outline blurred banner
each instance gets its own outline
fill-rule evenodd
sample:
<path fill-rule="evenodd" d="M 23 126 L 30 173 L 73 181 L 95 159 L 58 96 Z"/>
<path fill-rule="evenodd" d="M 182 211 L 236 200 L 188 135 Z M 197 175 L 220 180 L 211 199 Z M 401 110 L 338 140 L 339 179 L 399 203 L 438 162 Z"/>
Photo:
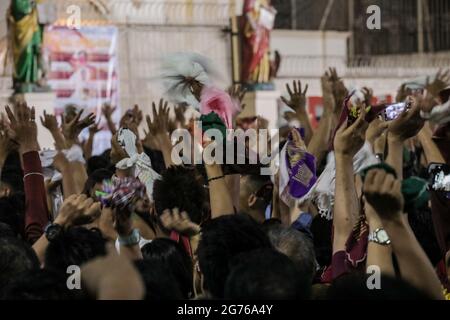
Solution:
<path fill-rule="evenodd" d="M 56 92 L 55 114 L 62 114 L 67 105 L 73 104 L 79 109 L 95 113 L 99 123 L 101 115 L 101 108 L 104 103 L 109 103 L 113 108 L 118 106 L 119 94 L 117 46 L 118 32 L 116 27 L 108 26 L 82 27 L 78 29 L 70 29 L 65 27 L 47 26 L 44 33 L 44 60 L 46 65 L 48 85 Z M 95 149 L 93 155 L 98 154 L 109 147 L 108 134 L 104 117 L 100 123 L 104 130 L 96 135 L 94 143 Z M 120 111 L 117 107 L 112 118 L 118 123 Z M 84 131 L 81 136 L 82 140 L 87 139 L 88 131 Z"/>

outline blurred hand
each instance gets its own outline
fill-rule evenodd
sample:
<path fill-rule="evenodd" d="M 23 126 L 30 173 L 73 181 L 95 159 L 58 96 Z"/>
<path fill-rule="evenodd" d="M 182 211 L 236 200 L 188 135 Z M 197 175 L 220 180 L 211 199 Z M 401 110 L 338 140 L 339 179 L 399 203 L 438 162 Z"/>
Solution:
<path fill-rule="evenodd" d="M 108 244 L 107 249 L 107 255 L 96 258 L 82 265 L 81 271 L 83 287 L 91 294 L 101 301 L 103 299 L 108 300 L 117 299 L 121 300 L 126 299 L 136 300 L 143 299 L 145 294 L 145 287 L 142 279 L 138 271 L 132 262 L 124 255 L 118 255 L 116 250 L 112 244 Z"/>
<path fill-rule="evenodd" d="M 246 105 L 244 104 L 242 104 L 242 102 L 247 92 L 247 90 L 240 85 L 233 85 L 229 87 L 228 92 L 231 97 L 234 98 L 239 101 L 240 107 L 241 107 L 241 111 L 244 110 Z"/>
<path fill-rule="evenodd" d="M 347 123 L 342 124 L 340 128 L 337 130 L 336 135 L 334 141 L 334 147 L 336 155 L 342 155 L 349 156 L 353 158 L 356 153 L 361 149 L 364 144 L 366 131 L 368 127 L 368 124 L 365 120 L 366 111 L 364 107 L 359 108 L 359 115 L 356 121 L 352 125 L 348 126 Z"/>
<path fill-rule="evenodd" d="M 43 117 L 41 116 L 40 118 L 41 124 L 51 132 L 57 131 L 58 129 L 58 123 L 55 115 L 51 114 L 47 114 L 45 110 L 44 109 Z"/>
<path fill-rule="evenodd" d="M 389 126 L 389 122 L 384 121 L 380 120 L 382 119 L 376 118 L 369 124 L 366 134 L 366 140 L 373 146 L 376 139 L 380 137 L 387 129 Z"/>
<path fill-rule="evenodd" d="M 184 211 L 180 213 L 177 207 L 171 210 L 167 209 L 166 208 L 160 218 L 162 224 L 165 228 L 169 230 L 173 230 L 190 237 L 195 235 L 200 232 L 200 226 L 192 222 L 189 218 L 188 214 Z"/>
<path fill-rule="evenodd" d="M 112 115 L 116 109 L 116 107 L 112 108 L 110 104 L 104 104 L 104 106 L 102 108 L 102 112 L 106 119 L 111 119 Z"/>
<path fill-rule="evenodd" d="M 324 113 L 331 114 L 336 111 L 336 102 L 333 93 L 333 84 L 330 80 L 328 76 L 325 75 L 321 77 L 321 81 L 322 93 L 323 99 Z"/>
<path fill-rule="evenodd" d="M 332 90 L 333 94 L 336 104 L 336 109 L 335 113 L 340 114 L 342 108 L 343 102 L 347 96 L 348 95 L 348 91 L 344 84 L 342 80 L 338 75 L 336 69 L 337 68 L 329 68 L 329 71 L 325 73 L 325 75 L 332 84 Z"/>
<path fill-rule="evenodd" d="M 55 156 L 53 160 L 53 167 L 60 172 L 62 172 L 68 167 L 69 163 L 68 159 L 66 157 L 63 152 L 58 152 Z"/>
<path fill-rule="evenodd" d="M 65 227 L 78 224 L 84 224 L 92 221 L 99 217 L 101 213 L 101 209 L 100 202 L 96 202 L 92 199 L 83 194 L 74 194 L 65 199 L 54 222 Z"/>
<path fill-rule="evenodd" d="M 288 100 L 282 96 L 281 95 L 281 100 L 298 114 L 302 113 L 305 114 L 306 112 L 306 93 L 308 88 L 308 84 L 305 85 L 303 92 L 302 90 L 301 83 L 298 79 L 298 81 L 293 80 L 293 92 L 291 89 L 289 85 L 290 84 L 286 84 L 286 88 L 288 93 L 290 97 L 289 100 Z"/>
<path fill-rule="evenodd" d="M 444 89 L 448 86 L 450 85 L 450 69 L 444 70 L 440 69 L 442 70 L 439 70 L 435 77 L 433 81 L 430 81 L 429 77 L 427 77 L 425 88 L 434 98 L 438 98 L 439 96 L 439 92 Z"/>
<path fill-rule="evenodd" d="M 39 145 L 37 139 L 37 126 L 35 122 L 35 111 L 34 107 L 30 108 L 24 103 L 18 103 L 15 109 L 16 111 L 15 116 L 9 107 L 9 105 L 5 108 L 9 118 L 10 122 L 10 128 L 14 134 L 14 138 L 17 143 L 19 143 L 22 154 L 29 151 L 35 151 L 39 150 Z"/>
<path fill-rule="evenodd" d="M 367 87 L 363 87 L 362 90 L 361 90 L 364 95 L 364 101 L 367 107 L 372 105 L 373 94 L 373 90 L 372 89 Z"/>
<path fill-rule="evenodd" d="M 81 109 L 74 118 L 70 121 L 66 122 L 63 115 L 62 120 L 62 131 L 65 138 L 71 140 L 75 140 L 84 128 L 86 128 L 90 126 L 95 123 L 95 115 L 92 113 L 90 113 L 85 117 L 81 120 L 80 119 L 81 115 L 83 112 Z"/>
<path fill-rule="evenodd" d="M 156 105 L 153 101 L 152 106 L 153 118 L 152 120 L 148 114 L 146 117 L 148 128 L 148 132 L 145 131 L 146 137 L 144 144 L 146 140 L 151 145 L 157 150 L 161 150 L 164 144 L 171 143 L 170 138 L 168 134 L 169 124 L 169 113 L 168 102 L 164 102 L 164 100 L 160 99 L 158 108 L 157 112 Z M 152 136 L 154 137 L 149 137 L 149 135 Z"/>
<path fill-rule="evenodd" d="M 372 169 L 366 175 L 363 187 L 363 191 L 365 199 L 376 212 L 381 219 L 393 219 L 401 217 L 401 213 L 403 212 L 404 201 L 401 189 L 401 181 L 394 178 L 392 174 L 387 173 L 381 169 Z"/>

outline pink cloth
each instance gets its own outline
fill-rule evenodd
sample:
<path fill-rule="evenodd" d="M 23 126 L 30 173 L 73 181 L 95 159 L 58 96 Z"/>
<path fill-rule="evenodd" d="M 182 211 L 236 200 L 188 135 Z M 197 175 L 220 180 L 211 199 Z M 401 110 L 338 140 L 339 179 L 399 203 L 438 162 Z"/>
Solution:
<path fill-rule="evenodd" d="M 200 105 L 200 110 L 202 114 L 208 114 L 213 111 L 220 117 L 228 129 L 231 129 L 233 125 L 232 122 L 233 117 L 240 109 L 239 102 L 224 91 L 214 87 L 204 87 L 201 94 Z"/>

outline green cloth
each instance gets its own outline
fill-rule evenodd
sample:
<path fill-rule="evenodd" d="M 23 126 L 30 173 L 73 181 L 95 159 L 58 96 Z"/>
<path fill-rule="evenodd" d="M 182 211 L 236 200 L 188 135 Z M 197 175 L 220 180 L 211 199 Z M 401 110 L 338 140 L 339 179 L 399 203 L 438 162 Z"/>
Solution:
<path fill-rule="evenodd" d="M 222 134 L 224 141 L 226 138 L 226 131 L 227 129 L 224 123 L 218 115 L 218 114 L 212 111 L 208 114 L 204 115 L 201 115 L 200 120 L 202 123 L 202 131 L 205 132 L 210 129 L 215 129 L 219 130 Z"/>

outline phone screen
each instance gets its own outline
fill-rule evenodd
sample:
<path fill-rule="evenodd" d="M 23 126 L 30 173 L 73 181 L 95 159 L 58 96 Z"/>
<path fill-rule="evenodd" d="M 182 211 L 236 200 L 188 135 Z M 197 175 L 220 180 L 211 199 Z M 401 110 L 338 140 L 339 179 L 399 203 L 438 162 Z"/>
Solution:
<path fill-rule="evenodd" d="M 405 109 L 407 106 L 406 102 L 400 102 L 402 103 L 398 103 L 387 105 L 386 109 L 384 110 L 385 120 L 388 121 L 396 119 Z"/>

